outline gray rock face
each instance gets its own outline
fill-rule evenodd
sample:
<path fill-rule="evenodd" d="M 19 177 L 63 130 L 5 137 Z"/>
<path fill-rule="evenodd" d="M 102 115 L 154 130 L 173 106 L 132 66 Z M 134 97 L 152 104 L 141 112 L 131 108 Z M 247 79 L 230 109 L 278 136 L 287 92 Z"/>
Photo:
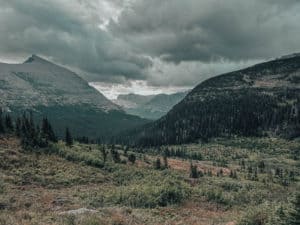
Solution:
<path fill-rule="evenodd" d="M 127 115 L 120 107 L 109 100 L 76 74 L 69 70 L 34 55 L 22 64 L 8 64 L 0 63 L 0 107 L 14 116 L 22 114 L 25 111 L 31 111 L 34 115 L 35 120 L 38 122 L 44 117 L 48 118 L 52 124 L 57 134 L 62 138 L 66 127 L 69 127 L 74 137 L 87 136 L 93 138 L 109 138 L 122 130 L 130 128 L 146 123 L 147 121 L 135 116 Z"/>
<path fill-rule="evenodd" d="M 35 55 L 34 55 L 22 64 L 8 64 L 0 63 L 0 96 L 1 94 L 0 104 L 3 108 L 18 107 L 29 109 L 35 106 L 78 105 L 88 105 L 104 111 L 117 110 L 121 108 L 114 104 L 107 99 L 100 93 L 93 88 L 89 86 L 87 82 L 71 71 L 47 61 Z"/>

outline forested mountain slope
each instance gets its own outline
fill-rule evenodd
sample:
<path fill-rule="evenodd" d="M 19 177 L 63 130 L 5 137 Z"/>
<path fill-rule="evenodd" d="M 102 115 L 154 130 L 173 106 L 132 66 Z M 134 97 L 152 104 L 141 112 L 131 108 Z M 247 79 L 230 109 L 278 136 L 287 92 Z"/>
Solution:
<path fill-rule="evenodd" d="M 300 55 L 296 55 L 281 58 L 257 65 L 241 70 L 225 74 L 207 80 L 200 84 L 195 88 L 178 104 L 165 116 L 159 120 L 147 125 L 140 129 L 135 130 L 122 140 L 135 144 L 146 145 L 177 144 L 197 141 L 198 139 L 206 140 L 212 137 L 236 135 L 246 136 L 277 135 L 292 138 L 300 135 Z"/>

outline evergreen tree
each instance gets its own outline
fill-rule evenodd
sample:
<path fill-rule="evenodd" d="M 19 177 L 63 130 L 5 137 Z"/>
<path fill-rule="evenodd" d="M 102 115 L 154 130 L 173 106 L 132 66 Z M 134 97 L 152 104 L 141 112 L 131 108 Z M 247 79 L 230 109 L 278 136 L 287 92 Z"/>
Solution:
<path fill-rule="evenodd" d="M 51 141 L 52 142 L 57 142 L 57 139 L 55 134 L 50 123 L 47 118 L 43 118 L 42 122 L 41 135 L 41 136 L 47 140 Z"/>
<path fill-rule="evenodd" d="M 154 164 L 155 169 L 160 170 L 161 168 L 161 162 L 160 158 L 157 158 Z"/>
<path fill-rule="evenodd" d="M 191 162 L 190 167 L 190 178 L 199 178 L 199 174 L 197 168 L 197 166 L 192 164 Z"/>
<path fill-rule="evenodd" d="M 133 164 L 135 163 L 136 159 L 136 158 L 135 154 L 131 154 L 128 156 L 128 160 Z"/>
<path fill-rule="evenodd" d="M 18 117 L 16 121 L 15 130 L 16 136 L 19 137 L 21 136 L 21 125 L 22 127 L 21 119 Z"/>
<path fill-rule="evenodd" d="M 120 163 L 121 161 L 120 155 L 118 151 L 116 150 L 115 149 L 114 145 L 113 145 L 111 150 L 111 154 L 112 158 L 115 163 Z"/>
<path fill-rule="evenodd" d="M 167 155 L 165 153 L 163 157 L 164 164 L 164 168 L 167 168 L 165 169 L 169 168 Z"/>
<path fill-rule="evenodd" d="M 108 154 L 105 148 L 105 146 L 103 146 L 100 148 L 103 160 L 104 164 L 106 162 L 107 158 L 107 154 Z"/>
<path fill-rule="evenodd" d="M 260 173 L 263 173 L 265 169 L 265 165 L 264 161 L 260 161 L 258 165 L 259 170 L 260 168 Z"/>
<path fill-rule="evenodd" d="M 5 126 L 8 131 L 13 131 L 14 127 L 13 128 L 13 123 L 11 118 L 10 115 L 6 115 L 5 118 Z"/>
<path fill-rule="evenodd" d="M 223 176 L 223 169 L 220 169 L 219 174 L 221 176 Z"/>
<path fill-rule="evenodd" d="M 40 143 L 39 139 L 39 135 L 36 131 L 34 123 L 32 117 L 32 115 L 30 115 L 30 119 L 28 119 L 25 113 L 24 113 L 21 120 L 21 142 L 24 148 L 27 149 L 32 149 L 38 147 L 39 147 Z"/>
<path fill-rule="evenodd" d="M 73 139 L 70 132 L 68 127 L 66 128 L 65 137 L 65 141 L 67 146 L 72 146 L 73 144 Z"/>
<path fill-rule="evenodd" d="M 243 158 L 241 162 L 240 165 L 241 163 L 241 168 L 244 170 L 246 167 L 244 159 Z"/>

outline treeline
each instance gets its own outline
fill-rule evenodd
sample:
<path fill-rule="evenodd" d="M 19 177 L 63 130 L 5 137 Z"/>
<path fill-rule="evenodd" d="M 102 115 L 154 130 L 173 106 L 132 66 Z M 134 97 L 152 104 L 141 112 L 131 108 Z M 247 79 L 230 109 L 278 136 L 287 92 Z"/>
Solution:
<path fill-rule="evenodd" d="M 203 160 L 203 157 L 201 153 L 199 152 L 189 152 L 185 149 L 183 148 L 173 149 L 175 148 L 171 148 L 166 147 L 163 151 L 163 155 L 167 157 L 176 157 L 186 159 L 199 160 Z"/>
<path fill-rule="evenodd" d="M 0 107 L 0 135 L 3 134 L 8 135 L 12 135 L 16 136 L 21 139 L 21 144 L 24 149 L 31 149 L 44 148 L 48 147 L 50 143 L 54 143 L 58 142 L 58 137 L 55 133 L 52 125 L 46 116 L 40 122 L 36 122 L 35 118 L 34 118 L 32 113 L 23 112 L 22 116 L 12 117 L 11 114 L 4 113 Z M 67 126 L 65 129 L 65 134 L 63 140 L 67 146 L 72 146 L 74 141 L 70 130 Z M 87 137 L 80 137 L 74 139 L 81 143 L 95 143 L 97 141 L 91 140 Z"/>
<path fill-rule="evenodd" d="M 23 113 L 23 115 L 18 117 L 14 119 L 8 114 L 4 115 L 4 114 L 0 108 L 0 134 L 15 135 L 21 139 L 22 146 L 26 149 L 33 148 L 43 148 L 48 146 L 50 142 L 57 142 L 57 138 L 54 132 L 51 124 L 47 118 L 43 118 L 40 125 L 35 123 L 32 114 Z"/>
<path fill-rule="evenodd" d="M 250 162 L 246 162 L 242 160 L 238 163 L 241 167 L 241 171 L 247 173 L 246 179 L 254 181 L 261 181 L 265 183 L 269 182 L 278 183 L 279 183 L 284 186 L 289 186 L 291 182 L 296 182 L 296 177 L 300 174 L 295 170 L 290 170 L 282 168 L 277 166 L 271 165 L 266 164 L 264 161 L 260 161 L 256 163 Z M 264 174 L 261 177 L 260 174 Z"/>
<path fill-rule="evenodd" d="M 246 89 L 242 90 L 215 90 L 205 93 L 198 93 L 198 95 L 190 97 L 178 105 L 164 117 L 158 121 L 137 129 L 131 132 L 127 135 L 123 134 L 119 139 L 120 142 L 143 146 L 153 146 L 169 144 L 178 144 L 189 143 L 200 140 L 204 142 L 214 137 L 235 135 L 244 136 L 261 136 L 270 133 L 292 137 L 300 136 L 300 98 L 299 93 L 294 90 L 287 91 L 275 90 L 269 94 L 257 89 Z"/>

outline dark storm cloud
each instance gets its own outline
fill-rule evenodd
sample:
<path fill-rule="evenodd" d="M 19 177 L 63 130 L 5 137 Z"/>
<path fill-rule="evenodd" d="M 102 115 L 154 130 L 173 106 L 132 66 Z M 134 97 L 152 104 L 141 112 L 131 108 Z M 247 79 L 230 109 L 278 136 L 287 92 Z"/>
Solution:
<path fill-rule="evenodd" d="M 154 85 L 194 86 L 202 80 L 214 75 L 243 67 L 256 62 L 294 52 L 300 51 L 300 0 L 294 0 L 162 0 L 32 0 L 0 0 L 0 58 L 15 56 L 19 58 L 33 53 L 43 55 L 57 62 L 71 67 L 89 75 L 92 80 L 125 82 L 129 79 L 136 80 L 145 80 Z"/>
<path fill-rule="evenodd" d="M 96 1 L 65 1 L 28 0 L 24 1 L 18 0 L 0 0 L 1 5 L 0 14 L 1 27 L 0 28 L 0 48 L 1 54 L 9 53 L 22 54 L 28 54 L 35 53 L 50 57 L 54 60 L 61 63 L 76 67 L 88 73 L 100 74 L 100 76 L 108 78 L 112 76 L 124 76 L 128 78 L 145 78 L 144 69 L 151 65 L 151 61 L 145 57 L 141 56 L 133 51 L 130 46 L 121 39 L 113 36 L 107 32 L 98 27 L 103 22 L 97 7 Z"/>
<path fill-rule="evenodd" d="M 137 0 L 132 9 L 122 13 L 119 24 L 114 24 L 110 27 L 116 34 L 125 36 L 127 40 L 135 44 L 142 52 L 146 52 L 154 57 L 158 56 L 167 61 L 177 62 L 186 61 L 198 61 L 207 62 L 216 61 L 223 58 L 235 61 L 244 60 L 262 59 L 292 52 L 300 49 L 299 45 L 300 35 L 300 1 L 296 0 L 252 0 L 248 1 L 234 0 L 163 0 L 154 0 L 150 1 L 146 0 Z"/>

